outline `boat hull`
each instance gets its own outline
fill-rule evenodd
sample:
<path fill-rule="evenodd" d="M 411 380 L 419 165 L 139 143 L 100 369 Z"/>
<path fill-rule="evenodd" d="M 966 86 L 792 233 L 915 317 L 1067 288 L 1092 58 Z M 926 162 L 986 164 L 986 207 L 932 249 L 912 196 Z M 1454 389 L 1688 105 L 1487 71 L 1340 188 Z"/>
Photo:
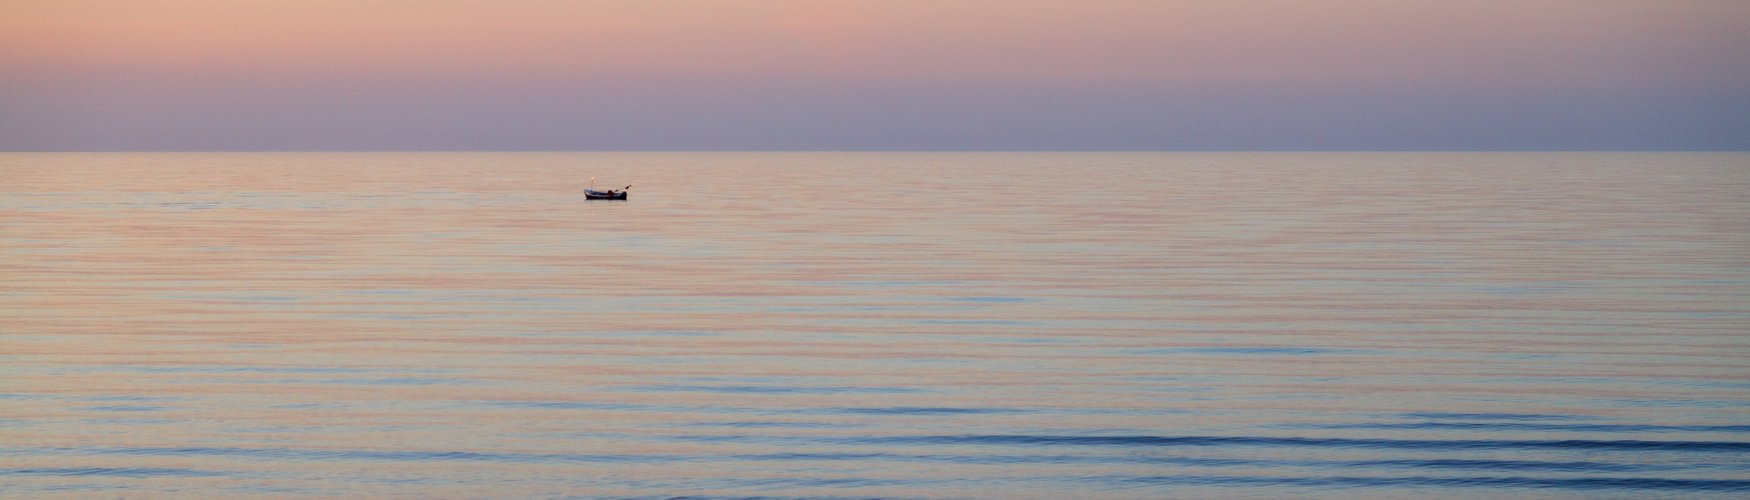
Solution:
<path fill-rule="evenodd" d="M 617 193 L 611 195 L 604 193 L 589 191 L 584 192 L 587 200 L 627 200 L 627 193 L 623 192 Z"/>

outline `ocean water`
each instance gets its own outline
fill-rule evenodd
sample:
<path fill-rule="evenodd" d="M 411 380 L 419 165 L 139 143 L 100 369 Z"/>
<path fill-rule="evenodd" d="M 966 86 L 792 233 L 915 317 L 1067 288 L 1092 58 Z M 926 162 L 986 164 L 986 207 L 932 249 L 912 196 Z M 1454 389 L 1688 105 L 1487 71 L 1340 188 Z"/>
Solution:
<path fill-rule="evenodd" d="M 0 154 L 0 496 L 15 498 L 265 497 L 568 498 L 1744 498 L 1750 482 L 1750 153 L 886 153 L 164 154 Z M 629 201 L 584 201 L 590 187 L 633 186 Z"/>

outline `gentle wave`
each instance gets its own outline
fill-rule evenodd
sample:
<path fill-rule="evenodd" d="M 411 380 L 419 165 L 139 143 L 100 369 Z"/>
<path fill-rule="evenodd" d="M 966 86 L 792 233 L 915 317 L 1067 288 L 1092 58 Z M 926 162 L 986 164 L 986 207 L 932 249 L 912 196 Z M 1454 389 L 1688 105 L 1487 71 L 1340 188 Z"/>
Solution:
<path fill-rule="evenodd" d="M 1191 475 L 1151 476 L 1122 475 L 1118 476 L 1061 476 L 1028 478 L 1025 482 L 1090 483 L 1111 486 L 1199 485 L 1233 487 L 1285 486 L 1308 487 L 1401 487 L 1408 486 L 1456 488 L 1513 488 L 1590 490 L 1627 490 L 1729 492 L 1750 491 L 1750 480 L 1634 478 L 1546 478 L 1486 476 L 1474 477 L 1375 477 L 1353 476 L 1288 477 Z M 35 469 L 0 469 L 0 476 L 41 476 L 154 478 L 159 477 L 212 477 L 239 474 L 235 472 L 181 469 L 145 468 L 39 468 Z M 714 479 L 709 481 L 713 487 L 858 487 L 917 485 L 920 481 L 870 478 L 819 478 L 793 477 L 761 479 Z M 921 481 L 923 485 L 943 481 Z"/>
<path fill-rule="evenodd" d="M 78 476 L 102 476 L 140 478 L 163 477 L 201 477 L 230 475 L 226 472 L 185 469 L 153 468 L 118 468 L 76 467 L 74 468 L 20 468 L 8 469 L 0 468 L 0 475 Z"/>
<path fill-rule="evenodd" d="M 1658 425 L 1636 424 L 1557 424 L 1511 423 L 1443 422 L 1416 422 L 1412 423 L 1327 423 L 1284 424 L 1274 427 L 1288 429 L 1352 429 L 1409 430 L 1476 431 L 1480 430 L 1608 433 L 1750 433 L 1750 425 Z"/>
<path fill-rule="evenodd" d="M 1143 477 L 1104 477 L 1083 479 L 1088 481 L 1164 485 L 1265 486 L 1370 488 L 1416 486 L 1422 487 L 1563 489 L 1584 491 L 1603 490 L 1653 490 L 1727 492 L 1750 491 L 1750 480 L 1678 479 L 1646 478 L 1535 478 L 1513 477 L 1351 477 L 1339 476 L 1292 478 L 1232 476 L 1147 476 Z"/>
<path fill-rule="evenodd" d="M 57 455 L 98 457 L 107 455 L 185 457 L 224 457 L 266 460 L 421 462 L 482 462 L 538 464 L 587 463 L 652 464 L 685 463 L 806 462 L 897 462 L 992 465 L 1038 464 L 1130 464 L 1272 469 L 1299 468 L 1350 470 L 1354 469 L 1552 471 L 1602 473 L 1665 472 L 1679 471 L 1741 473 L 1750 471 L 1750 464 L 1731 456 L 1724 462 L 1659 463 L 1627 462 L 1443 459 L 1326 460 L 1270 458 L 1226 458 L 1136 455 L 997 454 L 923 454 L 820 452 L 689 454 L 606 454 L 478 452 L 391 450 L 322 450 L 318 449 L 181 447 L 167 448 L 28 448 L 12 447 L 0 449 L 0 456 Z"/>
<path fill-rule="evenodd" d="M 1046 446 L 1105 446 L 1128 447 L 1227 446 L 1400 449 L 1433 450 L 1524 450 L 1547 449 L 1616 451 L 1702 452 L 1750 452 L 1750 442 L 1721 441 L 1563 440 L 1409 440 L 1277 437 L 1191 436 L 1181 437 L 1157 436 L 1049 436 L 1027 435 L 946 435 L 942 436 L 903 436 L 847 438 L 837 441 L 849 444 L 961 445 Z"/>

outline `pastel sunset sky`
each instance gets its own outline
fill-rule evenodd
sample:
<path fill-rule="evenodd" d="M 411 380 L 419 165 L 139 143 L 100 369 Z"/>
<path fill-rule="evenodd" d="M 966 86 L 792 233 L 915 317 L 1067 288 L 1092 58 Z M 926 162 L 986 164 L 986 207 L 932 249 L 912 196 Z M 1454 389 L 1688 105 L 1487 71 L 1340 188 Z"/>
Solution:
<path fill-rule="evenodd" d="M 0 151 L 259 150 L 1639 150 L 1750 150 L 1750 1 L 1738 0 L 562 0 L 0 0 Z"/>

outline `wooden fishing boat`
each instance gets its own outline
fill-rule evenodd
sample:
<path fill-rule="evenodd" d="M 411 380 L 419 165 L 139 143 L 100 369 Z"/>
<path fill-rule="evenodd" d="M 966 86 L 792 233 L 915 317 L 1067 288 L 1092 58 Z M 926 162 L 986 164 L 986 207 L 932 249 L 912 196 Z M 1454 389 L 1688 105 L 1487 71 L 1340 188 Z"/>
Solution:
<path fill-rule="evenodd" d="M 604 192 L 603 191 L 585 190 L 586 199 L 591 200 L 627 200 L 627 191 L 614 191 L 612 190 Z"/>

